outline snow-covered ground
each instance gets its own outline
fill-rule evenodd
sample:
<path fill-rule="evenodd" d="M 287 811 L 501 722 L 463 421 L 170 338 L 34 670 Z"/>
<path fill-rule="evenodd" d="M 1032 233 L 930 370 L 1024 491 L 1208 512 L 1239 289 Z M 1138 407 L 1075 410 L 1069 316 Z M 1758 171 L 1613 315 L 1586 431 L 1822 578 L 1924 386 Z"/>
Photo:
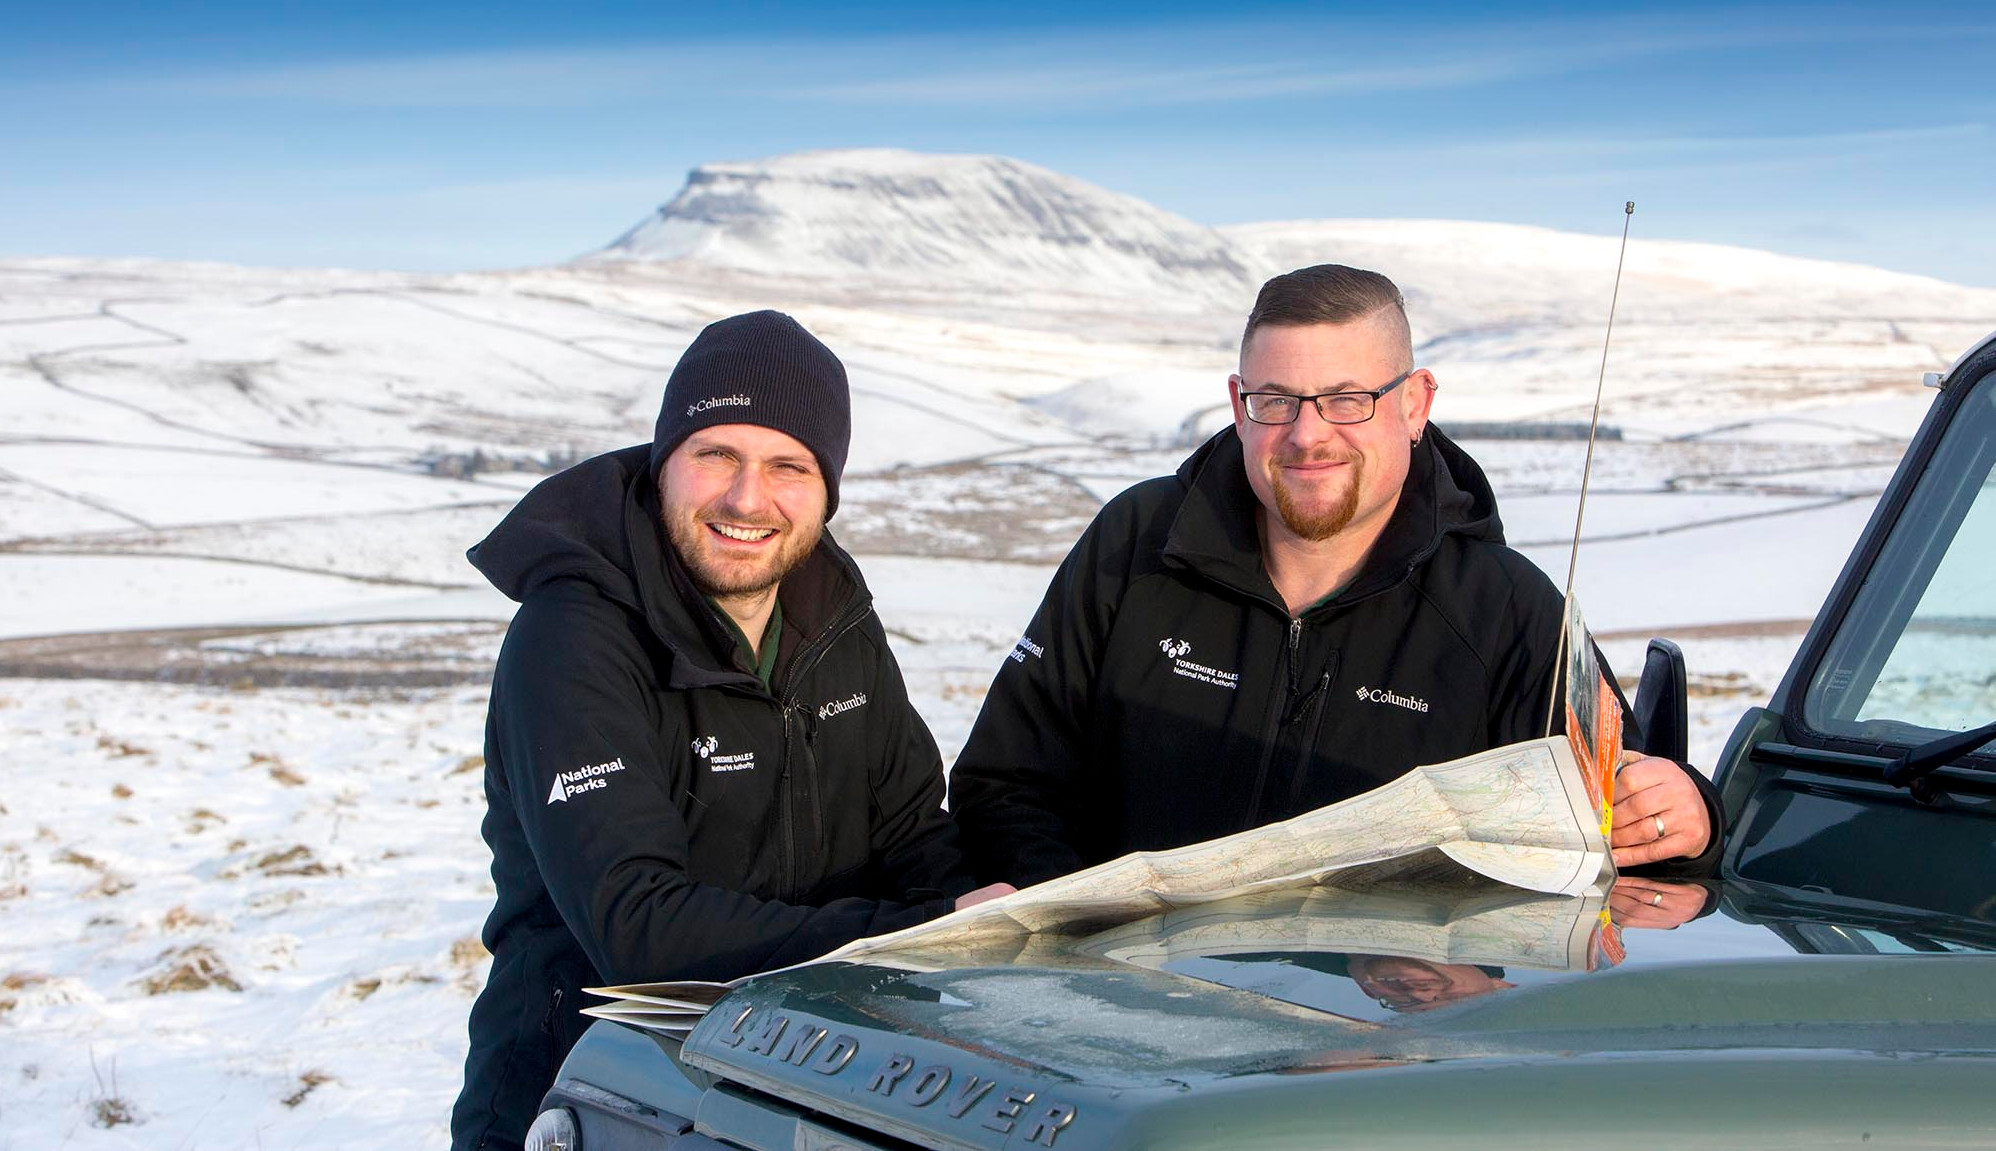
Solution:
<path fill-rule="evenodd" d="M 92 1148 L 445 1146 L 447 1109 L 459 1086 L 466 1014 L 485 967 L 476 935 L 492 893 L 477 824 L 484 808 L 478 764 L 484 693 L 475 687 L 407 693 L 252 690 L 78 680 L 0 681 L 0 714 L 14 746 L 0 821 L 0 1047 L 0 1148 Z M 961 745 L 993 667 L 1038 591 L 1042 570 L 981 565 L 956 573 L 909 561 L 873 565 L 894 598 L 885 605 L 915 698 L 946 748 Z M 1767 696 L 1798 636 L 1686 642 L 1698 677 L 1693 740 L 1709 757 L 1743 706 Z M 969 576 L 983 580 L 1002 609 L 967 617 L 946 613 L 916 585 Z M 1610 660 L 1639 667 L 1640 644 L 1609 643 Z M 132 1122 L 102 1127 L 112 1107 Z"/>
<path fill-rule="evenodd" d="M 221 1147 L 444 1145 L 441 1113 L 455 1093 L 465 1011 L 483 970 L 475 931 L 491 895 L 478 840 L 481 690 L 463 689 L 402 698 L 300 691 L 246 691 L 95 681 L 11 680 L 0 686 L 1 712 L 12 742 L 0 851 L 0 913 L 7 925 L 0 951 L 0 1027 L 5 1030 L 0 1146 Z"/>
<path fill-rule="evenodd" d="M 1497 225 L 1426 221 L 1321 221 L 1207 229 L 1061 175 L 995 159 L 837 153 L 700 170 L 682 194 L 597 257 L 558 267 L 444 276 L 58 259 L 0 261 L 0 670 L 0 881 L 0 1147 L 440 1147 L 463 1053 L 465 1012 L 485 969 L 475 936 L 491 895 L 479 831 L 480 685 L 511 608 L 460 557 L 540 475 L 582 455 L 647 439 L 664 374 L 704 322 L 756 306 L 789 309 L 846 358 L 855 392 L 855 442 L 835 534 L 861 555 L 917 704 L 951 757 L 1054 564 L 1103 498 L 1176 462 L 1220 422 L 1240 317 L 1262 277 L 1304 263 L 1339 260 L 1387 270 L 1407 289 L 1422 360 L 1441 379 L 1437 423 L 1585 419 L 1598 366 L 1615 241 Z M 1767 697 L 1932 395 L 1919 382 L 1996 325 L 1996 291 L 1753 252 L 1632 240 L 1603 416 L 1624 438 L 1599 445 L 1577 585 L 1612 662 L 1633 673 L 1647 634 L 1679 634 L 1692 663 L 1695 755 L 1709 764 L 1742 707 Z M 1583 446 L 1567 439 L 1470 440 L 1498 489 L 1510 539 L 1563 580 Z"/>

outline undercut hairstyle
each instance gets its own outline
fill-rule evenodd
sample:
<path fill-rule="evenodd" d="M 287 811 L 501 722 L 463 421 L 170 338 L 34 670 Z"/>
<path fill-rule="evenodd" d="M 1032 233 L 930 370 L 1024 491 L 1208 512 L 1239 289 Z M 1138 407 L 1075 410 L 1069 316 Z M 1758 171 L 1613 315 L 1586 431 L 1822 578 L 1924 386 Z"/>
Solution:
<path fill-rule="evenodd" d="M 1389 278 L 1379 273 L 1337 264 L 1326 264 L 1303 268 L 1271 278 L 1261 288 L 1246 323 L 1241 344 L 1243 355 L 1256 330 L 1264 326 L 1306 326 L 1320 324 L 1347 324 L 1377 316 L 1397 331 L 1399 341 L 1405 348 L 1404 367 L 1413 367 L 1411 336 L 1402 293 Z"/>

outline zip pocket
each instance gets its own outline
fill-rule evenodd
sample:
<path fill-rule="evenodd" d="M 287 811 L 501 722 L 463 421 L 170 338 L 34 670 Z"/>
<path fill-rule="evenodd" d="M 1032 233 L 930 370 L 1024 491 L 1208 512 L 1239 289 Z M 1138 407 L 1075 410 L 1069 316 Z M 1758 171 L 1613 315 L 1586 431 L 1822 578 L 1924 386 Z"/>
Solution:
<path fill-rule="evenodd" d="M 1298 756 L 1294 766 L 1287 814 L 1292 816 L 1299 813 L 1304 787 L 1322 729 L 1325 704 L 1328 700 L 1332 669 L 1327 667 L 1315 689 L 1296 708 L 1293 719 L 1301 720 L 1306 702 L 1315 701 L 1314 721 L 1300 732 Z"/>
<path fill-rule="evenodd" d="M 1296 698 L 1281 720 L 1282 726 L 1288 726 L 1300 720 L 1308 709 L 1322 698 L 1328 689 L 1332 672 L 1327 668 L 1316 685 Z"/>
<path fill-rule="evenodd" d="M 551 1001 L 541 1023 L 541 1027 L 545 1041 L 542 1047 L 545 1082 L 551 1085 L 558 1074 L 560 1064 L 565 1054 L 561 1036 L 557 1029 L 558 1016 L 564 997 L 564 990 L 556 986 L 552 992 Z"/>
<path fill-rule="evenodd" d="M 564 989 L 557 987 L 552 989 L 551 1001 L 540 1026 L 545 1034 L 553 1035 L 555 1022 L 564 997 Z"/>

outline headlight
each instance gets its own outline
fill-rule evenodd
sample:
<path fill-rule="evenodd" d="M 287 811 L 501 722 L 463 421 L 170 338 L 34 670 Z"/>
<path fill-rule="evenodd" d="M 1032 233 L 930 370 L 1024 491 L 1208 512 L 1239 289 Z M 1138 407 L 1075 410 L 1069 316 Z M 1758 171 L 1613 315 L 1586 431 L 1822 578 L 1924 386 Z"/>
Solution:
<path fill-rule="evenodd" d="M 524 1151 L 580 1151 L 581 1143 L 578 1127 L 572 1112 L 565 1108 L 556 1107 L 542 1112 L 530 1127 L 524 1142 Z"/>

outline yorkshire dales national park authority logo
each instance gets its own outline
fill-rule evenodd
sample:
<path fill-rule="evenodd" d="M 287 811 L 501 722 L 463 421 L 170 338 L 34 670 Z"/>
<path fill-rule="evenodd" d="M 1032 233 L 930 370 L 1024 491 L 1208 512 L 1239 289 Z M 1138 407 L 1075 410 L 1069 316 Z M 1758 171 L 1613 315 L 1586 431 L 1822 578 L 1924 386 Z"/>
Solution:
<path fill-rule="evenodd" d="M 1430 712 L 1429 704 L 1424 700 L 1399 694 L 1388 689 L 1362 687 L 1356 688 L 1356 697 L 1359 701 L 1380 704 L 1388 704 L 1421 713 Z"/>
<path fill-rule="evenodd" d="M 1211 685 L 1231 690 L 1238 688 L 1239 673 L 1219 670 L 1187 659 L 1191 649 L 1190 642 L 1166 636 L 1158 642 L 1157 646 L 1165 658 L 1171 662 L 1173 674 Z"/>
<path fill-rule="evenodd" d="M 611 761 L 587 766 L 571 771 L 557 773 L 546 804 L 566 801 L 579 794 L 607 787 L 609 775 L 624 771 L 625 767 L 620 757 Z"/>
<path fill-rule="evenodd" d="M 752 769 L 756 766 L 754 751 L 731 754 L 718 754 L 718 738 L 711 735 L 694 739 L 691 743 L 691 751 L 699 758 L 706 761 L 710 771 L 717 773 L 727 773 Z"/>
<path fill-rule="evenodd" d="M 717 408 L 737 406 L 746 407 L 751 405 L 751 398 L 742 394 L 730 395 L 732 396 L 715 397 L 702 400 L 688 406 L 686 416 L 690 418 L 702 412 Z"/>

